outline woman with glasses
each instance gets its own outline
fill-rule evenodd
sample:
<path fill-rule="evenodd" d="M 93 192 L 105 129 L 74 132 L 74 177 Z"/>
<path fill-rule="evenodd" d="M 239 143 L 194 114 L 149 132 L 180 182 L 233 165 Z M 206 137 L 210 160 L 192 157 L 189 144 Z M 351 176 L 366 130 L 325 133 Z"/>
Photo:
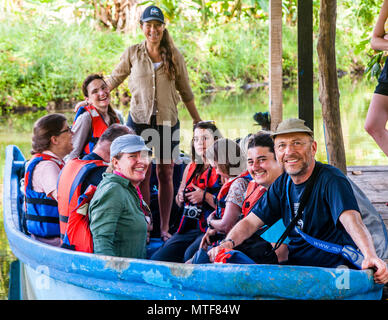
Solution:
<path fill-rule="evenodd" d="M 127 125 L 133 128 L 137 134 L 142 136 L 149 147 L 153 147 L 156 160 L 156 172 L 159 185 L 158 192 L 158 201 L 160 217 L 160 231 L 162 240 L 166 240 L 170 237 L 169 228 L 170 213 L 174 194 L 173 179 L 174 159 L 179 158 L 179 130 L 180 126 L 177 107 L 178 102 L 182 100 L 191 115 L 194 124 L 201 120 L 195 105 L 193 93 L 189 83 L 188 74 L 183 56 L 175 46 L 166 27 L 162 11 L 157 6 L 149 6 L 143 12 L 140 19 L 140 27 L 145 37 L 143 42 L 131 46 L 125 50 L 119 63 L 113 71 L 107 82 L 110 90 L 116 89 L 128 76 L 128 86 L 131 93 L 130 112 L 128 118 Z M 150 204 L 150 171 L 141 186 L 142 193 L 146 201 Z"/>
<path fill-rule="evenodd" d="M 90 154 L 101 136 L 110 125 L 121 122 L 119 116 L 110 104 L 110 92 L 107 84 L 101 74 L 92 74 L 87 76 L 82 85 L 82 91 L 86 100 L 76 105 L 76 114 L 74 120 L 72 129 L 74 133 L 74 149 L 66 159 L 66 161 L 74 158 L 81 157 Z"/>
<path fill-rule="evenodd" d="M 57 181 L 60 171 L 64 165 L 63 158 L 72 151 L 73 147 L 72 142 L 73 134 L 70 127 L 68 126 L 66 117 L 62 114 L 49 114 L 36 121 L 33 128 L 32 147 L 31 153 L 33 156 L 26 166 L 25 181 L 26 213 L 25 217 L 27 230 L 33 238 L 52 245 L 60 246 L 60 236 L 58 206 L 57 201 Z"/>
<path fill-rule="evenodd" d="M 220 178 L 217 174 L 215 169 L 211 167 L 206 157 L 206 150 L 217 140 L 222 136 L 213 122 L 201 121 L 194 126 L 194 134 L 192 142 L 192 159 L 191 163 L 187 165 L 183 174 L 182 181 L 177 193 L 176 200 L 177 205 L 181 208 L 182 216 L 177 232 L 171 238 L 165 242 L 163 246 L 150 257 L 154 260 L 176 262 L 185 262 L 190 259 L 197 250 L 202 238 L 206 231 L 207 227 L 207 218 L 211 212 L 215 210 L 215 199 L 221 187 L 220 182 Z"/>
<path fill-rule="evenodd" d="M 145 146 L 144 140 L 139 136 L 131 134 L 125 134 L 113 140 L 110 149 L 110 167 L 103 175 L 103 179 L 99 184 L 89 206 L 90 229 L 93 239 L 93 247 L 94 253 L 104 255 L 135 258 L 146 258 L 147 229 L 151 224 L 149 211 L 141 196 L 138 186 L 145 178 L 150 161 L 149 154 L 151 150 Z"/>

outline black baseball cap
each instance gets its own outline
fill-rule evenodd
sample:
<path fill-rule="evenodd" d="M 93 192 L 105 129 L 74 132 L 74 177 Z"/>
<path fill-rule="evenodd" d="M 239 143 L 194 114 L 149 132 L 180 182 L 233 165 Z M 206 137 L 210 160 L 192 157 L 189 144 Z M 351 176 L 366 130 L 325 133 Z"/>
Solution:
<path fill-rule="evenodd" d="M 154 20 L 160 21 L 160 22 L 164 23 L 164 16 L 161 10 L 161 9 L 156 6 L 152 5 L 152 6 L 147 7 L 143 12 L 140 19 L 143 22 Z"/>

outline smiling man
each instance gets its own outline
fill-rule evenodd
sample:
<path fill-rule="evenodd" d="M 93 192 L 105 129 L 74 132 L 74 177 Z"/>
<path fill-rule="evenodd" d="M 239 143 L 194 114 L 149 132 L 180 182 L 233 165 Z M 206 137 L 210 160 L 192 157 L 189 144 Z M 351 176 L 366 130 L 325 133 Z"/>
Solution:
<path fill-rule="evenodd" d="M 369 232 L 362 221 L 359 208 L 350 183 L 340 170 L 334 167 L 314 161 L 318 145 L 313 138 L 313 132 L 304 125 L 304 121 L 299 119 L 288 119 L 279 124 L 278 128 L 272 135 L 274 142 L 277 161 L 283 166 L 285 172 L 273 183 L 266 194 L 260 198 L 247 217 L 240 222 L 245 224 L 245 233 L 236 232 L 233 228 L 226 238 L 231 241 L 226 241 L 218 247 L 231 249 L 239 244 L 263 225 L 272 225 L 281 218 L 287 227 L 298 212 L 302 196 L 310 180 L 313 179 L 311 194 L 308 198 L 296 224 L 291 230 L 288 236 L 290 238 L 288 264 L 328 267 L 336 267 L 343 264 L 354 268 L 352 263 L 341 254 L 330 253 L 319 248 L 315 245 L 324 244 L 338 248 L 359 248 L 364 257 L 361 265 L 361 269 L 375 268 L 374 280 L 378 283 L 388 283 L 388 271 L 386 265 L 377 255 Z"/>

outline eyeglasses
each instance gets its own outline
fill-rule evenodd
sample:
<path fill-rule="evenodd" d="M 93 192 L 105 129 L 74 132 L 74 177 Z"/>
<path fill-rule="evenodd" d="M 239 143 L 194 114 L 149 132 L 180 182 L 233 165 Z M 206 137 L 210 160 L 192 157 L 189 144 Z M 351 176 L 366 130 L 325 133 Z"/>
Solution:
<path fill-rule="evenodd" d="M 212 138 L 208 136 L 203 136 L 201 137 L 194 137 L 193 140 L 195 142 L 204 141 L 208 141 Z"/>
<path fill-rule="evenodd" d="M 298 141 L 294 141 L 288 144 L 284 143 L 279 143 L 279 144 L 275 146 L 275 149 L 282 152 L 282 151 L 286 150 L 287 147 L 291 147 L 295 150 L 300 150 L 307 142 Z"/>
<path fill-rule="evenodd" d="M 68 128 L 63 130 L 58 133 L 58 136 L 62 134 L 63 133 L 67 132 L 71 132 L 72 128 L 71 126 L 69 127 Z"/>

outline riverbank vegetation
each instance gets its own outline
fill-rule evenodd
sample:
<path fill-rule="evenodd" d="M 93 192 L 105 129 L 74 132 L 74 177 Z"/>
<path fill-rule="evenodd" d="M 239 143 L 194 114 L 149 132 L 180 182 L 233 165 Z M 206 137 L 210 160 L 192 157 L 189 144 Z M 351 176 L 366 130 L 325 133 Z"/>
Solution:
<path fill-rule="evenodd" d="M 98 72 L 108 75 L 115 65 L 126 47 L 143 39 L 140 29 L 136 27 L 136 21 L 130 21 L 135 27 L 129 28 L 126 33 L 119 31 L 119 20 L 114 20 L 115 8 L 119 0 L 85 1 L 65 0 L 11 0 L 0 5 L 0 110 L 23 108 L 71 108 L 75 101 L 82 99 L 80 86 L 87 74 Z M 167 25 L 176 45 L 182 52 L 187 62 L 190 79 L 196 94 L 222 89 L 233 89 L 265 85 L 268 78 L 268 0 L 215 0 L 209 1 L 188 0 L 184 1 L 161 0 L 154 2 L 166 12 Z M 337 66 L 340 75 L 362 75 L 374 52 L 369 48 L 369 37 L 379 10 L 380 2 L 371 0 L 345 0 L 338 2 L 337 33 L 336 43 L 337 53 Z M 283 72 L 285 85 L 294 85 L 297 80 L 297 51 L 296 0 L 283 0 Z M 319 1 L 314 0 L 314 40 L 318 37 Z M 124 83 L 115 94 L 115 104 L 127 103 L 120 98 L 127 93 Z M 152 2 L 139 2 L 138 11 Z M 319 68 L 315 64 L 315 75 Z"/>

